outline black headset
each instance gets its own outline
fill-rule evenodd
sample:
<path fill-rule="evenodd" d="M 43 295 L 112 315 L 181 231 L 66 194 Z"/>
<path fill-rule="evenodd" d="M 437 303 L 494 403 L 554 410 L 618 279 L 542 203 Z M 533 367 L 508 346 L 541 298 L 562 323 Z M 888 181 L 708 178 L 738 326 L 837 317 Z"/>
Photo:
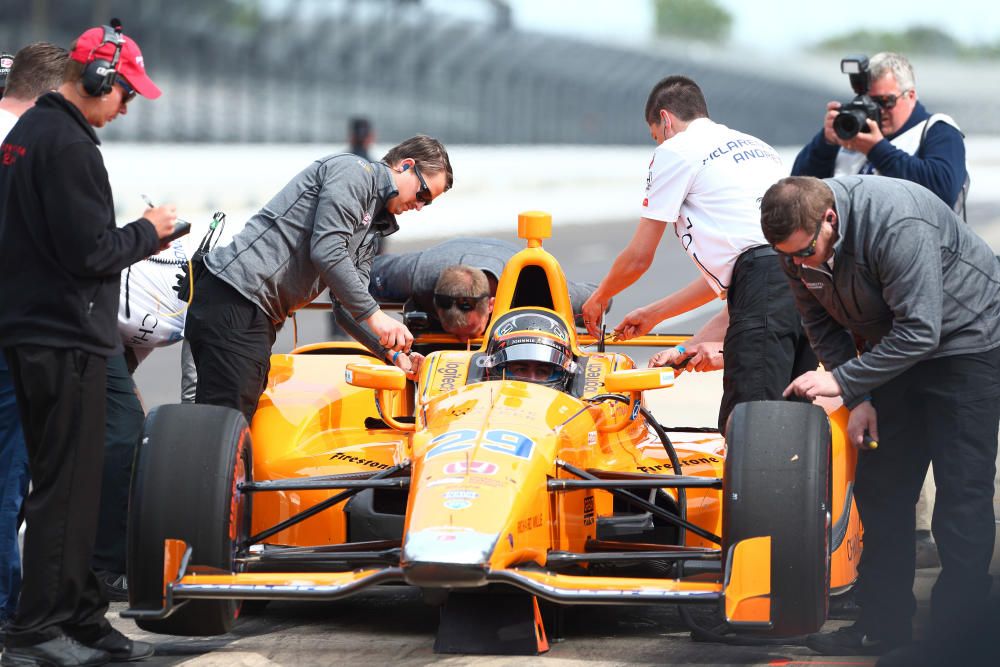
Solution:
<path fill-rule="evenodd" d="M 89 55 L 82 74 L 81 81 L 83 89 L 89 96 L 99 97 L 110 93 L 117 79 L 118 74 L 117 69 L 121 52 L 125 42 L 122 32 L 122 23 L 117 19 L 111 19 L 111 25 L 102 26 L 104 33 L 101 43 L 94 48 Z M 94 58 L 94 54 L 105 44 L 110 43 L 115 44 L 115 50 L 110 61 L 103 58 Z"/>

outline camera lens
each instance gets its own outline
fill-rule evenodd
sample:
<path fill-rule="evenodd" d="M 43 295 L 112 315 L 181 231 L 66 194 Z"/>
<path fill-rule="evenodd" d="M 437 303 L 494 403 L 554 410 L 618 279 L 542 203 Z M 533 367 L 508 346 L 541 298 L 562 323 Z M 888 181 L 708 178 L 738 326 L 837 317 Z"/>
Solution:
<path fill-rule="evenodd" d="M 856 136 L 862 128 L 866 126 L 867 115 L 863 111 L 857 110 L 847 110 L 840 113 L 836 116 L 833 122 L 833 127 L 834 131 L 839 138 L 843 140 L 848 140 Z"/>

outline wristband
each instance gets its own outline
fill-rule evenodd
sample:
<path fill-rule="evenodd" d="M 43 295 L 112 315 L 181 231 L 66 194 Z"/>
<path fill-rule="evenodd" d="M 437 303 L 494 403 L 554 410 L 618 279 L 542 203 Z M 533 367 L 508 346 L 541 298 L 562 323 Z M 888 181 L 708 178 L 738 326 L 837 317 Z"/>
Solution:
<path fill-rule="evenodd" d="M 391 361 L 395 366 L 396 362 L 396 361 L 400 353 L 398 350 L 393 353 Z"/>
<path fill-rule="evenodd" d="M 868 401 L 866 402 L 870 402 L 872 401 L 872 397 L 870 394 L 862 397 L 861 401 L 863 402 Z"/>
<path fill-rule="evenodd" d="M 686 353 L 686 348 L 682 345 L 678 345 L 674 347 L 674 351 L 679 355 L 682 355 Z"/>

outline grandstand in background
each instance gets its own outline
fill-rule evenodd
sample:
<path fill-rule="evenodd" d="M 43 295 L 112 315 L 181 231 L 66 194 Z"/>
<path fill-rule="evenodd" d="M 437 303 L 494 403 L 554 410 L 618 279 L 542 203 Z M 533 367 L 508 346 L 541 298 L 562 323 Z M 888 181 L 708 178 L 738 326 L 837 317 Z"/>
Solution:
<path fill-rule="evenodd" d="M 649 88 L 668 73 L 689 75 L 704 87 L 713 119 L 780 145 L 800 145 L 816 132 L 827 100 L 852 96 L 845 81 L 832 91 L 828 79 L 811 85 L 805 76 L 792 77 L 783 65 L 735 66 L 733 54 L 724 59 L 676 44 L 669 50 L 629 49 L 516 30 L 502 11 L 492 20 L 455 19 L 434 14 L 415 0 L 366 0 L 362 2 L 283 2 L 283 12 L 216 21 L 200 0 L 102 0 L 50 3 L 40 0 L 20 3 L 0 16 L 0 47 L 10 51 L 35 38 L 67 45 L 85 27 L 118 16 L 142 47 L 152 76 L 166 93 L 157 103 L 130 106 L 131 122 L 110 124 L 101 134 L 105 139 L 147 142 L 245 142 L 345 144 L 348 118 L 362 114 L 372 119 L 380 144 L 391 143 L 421 131 L 453 144 L 645 144 L 650 139 L 641 115 Z M 989 127 L 978 127 L 962 115 L 954 100 L 940 101 L 968 132 L 996 131 L 998 114 L 978 114 Z"/>

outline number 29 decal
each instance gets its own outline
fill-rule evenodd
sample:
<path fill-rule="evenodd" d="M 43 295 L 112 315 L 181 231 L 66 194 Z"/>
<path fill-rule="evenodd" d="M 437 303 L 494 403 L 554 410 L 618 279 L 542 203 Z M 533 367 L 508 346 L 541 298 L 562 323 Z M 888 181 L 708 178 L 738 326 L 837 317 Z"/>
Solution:
<path fill-rule="evenodd" d="M 535 444 L 533 440 L 522 434 L 513 431 L 502 429 L 491 429 L 482 434 L 481 445 L 483 449 L 526 460 L 531 458 Z M 425 459 L 430 459 L 442 454 L 464 451 L 470 449 L 476 445 L 479 432 L 472 429 L 461 429 L 450 431 L 438 436 L 431 441 L 431 446 L 425 455 Z"/>

